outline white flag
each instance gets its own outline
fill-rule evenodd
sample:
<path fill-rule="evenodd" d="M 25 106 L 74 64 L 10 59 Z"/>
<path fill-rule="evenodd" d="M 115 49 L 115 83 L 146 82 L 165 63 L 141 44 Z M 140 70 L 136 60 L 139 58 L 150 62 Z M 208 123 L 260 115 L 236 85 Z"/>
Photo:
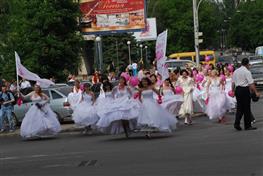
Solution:
<path fill-rule="evenodd" d="M 158 35 L 156 43 L 156 51 L 157 68 L 158 72 L 162 77 L 163 82 L 165 79 L 169 78 L 169 72 L 165 62 L 167 58 L 166 56 L 167 38 L 168 31 L 167 30 Z"/>
<path fill-rule="evenodd" d="M 36 74 L 31 72 L 24 67 L 21 63 L 21 61 L 19 56 L 16 51 L 15 54 L 16 62 L 16 66 L 17 74 L 21 77 L 28 80 L 35 81 L 41 86 L 39 87 L 41 87 L 45 88 L 51 86 L 49 85 L 54 85 L 54 82 L 51 81 L 47 79 L 42 79 Z"/>

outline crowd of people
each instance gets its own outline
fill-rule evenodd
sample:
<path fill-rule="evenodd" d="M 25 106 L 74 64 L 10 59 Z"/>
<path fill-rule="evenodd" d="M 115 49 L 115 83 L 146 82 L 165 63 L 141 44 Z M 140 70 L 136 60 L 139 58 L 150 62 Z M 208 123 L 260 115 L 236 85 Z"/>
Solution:
<path fill-rule="evenodd" d="M 169 71 L 169 77 L 164 79 L 158 73 L 154 67 L 148 70 L 143 68 L 139 70 L 138 74 L 127 67 L 126 72 L 122 72 L 119 77 L 117 86 L 113 86 L 112 82 L 118 79 L 116 77 L 112 80 L 112 73 L 107 76 L 101 76 L 97 71 L 92 78 L 93 84 L 101 83 L 99 95 L 91 89 L 92 84 L 86 83 L 82 86 L 79 80 L 74 79 L 74 86 L 65 103 L 70 106 L 73 111 L 72 117 L 76 125 L 85 129 L 85 133 L 89 133 L 95 130 L 108 134 L 117 134 L 124 133 L 128 138 L 132 132 L 142 132 L 150 139 L 152 132 L 172 132 L 177 128 L 179 119 L 183 117 L 185 125 L 189 126 L 193 124 L 193 117 L 195 106 L 198 106 L 201 112 L 205 113 L 210 120 L 220 123 L 226 123 L 226 112 L 233 112 L 237 105 L 239 112 L 242 108 L 240 102 L 236 100 L 234 90 L 239 90 L 240 86 L 237 82 L 238 72 L 235 76 L 235 69 L 233 65 L 227 64 L 224 65 L 218 64 L 215 68 L 213 64 L 201 66 L 197 68 L 191 68 L 186 65 L 184 70 L 179 68 Z M 30 108 L 22 122 L 21 129 L 21 136 L 26 139 L 37 138 L 45 136 L 53 136 L 59 133 L 61 128 L 55 114 L 48 105 L 48 96 L 43 93 L 40 86 L 36 84 L 33 91 L 27 95 L 19 94 L 23 98 L 29 97 L 36 104 Z M 250 129 L 252 120 L 250 106 L 245 118 L 245 129 Z M 244 114 L 237 112 L 236 122 L 234 127 L 240 131 L 240 120 Z M 249 80 L 247 86 L 253 83 L 253 80 Z M 242 68 L 246 66 L 247 62 L 244 62 Z M 9 125 L 11 129 L 13 128 L 11 122 Z M 258 97 L 258 92 L 254 89 Z M 247 79 L 246 76 L 241 78 Z"/>

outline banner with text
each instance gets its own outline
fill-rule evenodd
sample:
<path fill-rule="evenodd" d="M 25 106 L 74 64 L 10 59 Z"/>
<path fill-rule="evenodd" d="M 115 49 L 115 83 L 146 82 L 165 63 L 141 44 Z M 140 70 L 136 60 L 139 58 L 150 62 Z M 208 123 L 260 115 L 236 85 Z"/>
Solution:
<path fill-rule="evenodd" d="M 80 9 L 82 13 L 82 16 L 80 21 L 81 25 L 81 31 L 84 33 L 95 33 L 118 32 L 123 32 L 141 30 L 146 27 L 145 8 L 145 0 L 80 0 Z"/>

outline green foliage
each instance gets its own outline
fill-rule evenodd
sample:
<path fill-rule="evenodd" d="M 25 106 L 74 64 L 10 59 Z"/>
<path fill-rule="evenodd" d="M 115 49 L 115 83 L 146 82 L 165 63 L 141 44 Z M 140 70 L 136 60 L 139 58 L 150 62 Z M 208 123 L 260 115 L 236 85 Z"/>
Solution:
<path fill-rule="evenodd" d="M 80 56 L 79 56 L 81 45 L 81 35 L 77 33 L 78 30 L 77 19 L 79 12 L 78 4 L 73 2 L 72 0 L 33 0 L 35 1 L 27 0 L 13 0 L 8 3 L 10 10 L 8 17 L 8 31 L 5 31 L 5 47 L 1 46 L 0 51 L 2 51 L 4 59 L 5 66 L 0 69 L 4 77 L 13 77 L 15 74 L 14 55 L 14 51 L 18 52 L 21 58 L 22 63 L 30 70 L 38 74 L 42 77 L 48 78 L 53 76 L 59 80 L 65 79 L 65 72 L 71 72 L 73 73 L 77 71 L 80 61 Z"/>
<path fill-rule="evenodd" d="M 232 46 L 241 47 L 242 49 L 255 51 L 253 50 L 258 46 L 262 46 L 263 44 L 263 9 L 263 1 L 255 1 L 253 2 L 249 2 L 240 4 L 237 10 L 237 11 L 233 16 L 230 25 L 229 31 L 229 35 Z"/>
<path fill-rule="evenodd" d="M 194 43 L 193 14 L 193 10 L 192 1 L 172 0 L 157 0 L 153 1 L 150 1 L 149 6 L 148 12 L 148 16 L 157 18 L 158 33 L 168 29 L 168 55 L 175 52 L 194 51 Z M 221 23 L 222 19 L 218 18 L 221 14 L 218 4 L 213 1 L 204 1 L 201 5 L 199 11 L 199 27 L 201 32 L 202 30 L 204 37 L 203 35 L 204 42 L 200 46 L 201 49 L 205 49 L 218 47 L 218 36 L 217 31 Z"/>
<path fill-rule="evenodd" d="M 102 36 L 103 52 L 104 66 L 104 70 L 105 70 L 107 66 L 113 62 L 117 70 L 119 70 L 124 71 L 126 66 L 129 64 L 129 53 L 128 48 L 127 41 L 131 41 L 131 58 L 132 62 L 136 62 L 140 60 L 138 53 L 138 46 L 136 46 L 136 43 L 133 36 L 129 34 L 121 34 L 117 35 L 114 35 Z"/>

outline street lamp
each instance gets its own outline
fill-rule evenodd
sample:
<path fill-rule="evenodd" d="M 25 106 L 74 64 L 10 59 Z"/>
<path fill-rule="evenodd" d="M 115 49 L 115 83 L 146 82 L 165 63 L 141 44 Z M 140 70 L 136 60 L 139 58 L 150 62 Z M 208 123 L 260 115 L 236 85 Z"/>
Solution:
<path fill-rule="evenodd" d="M 102 71 L 103 58 L 102 53 L 101 39 L 102 38 L 98 36 L 98 37 L 95 38 L 96 43 L 98 51 L 99 66 L 100 71 Z"/>
<path fill-rule="evenodd" d="M 131 46 L 131 41 L 127 41 L 128 48 L 129 56 L 129 65 L 133 64 L 132 63 L 131 58 L 131 49 L 130 44 Z"/>
<path fill-rule="evenodd" d="M 143 45 L 141 44 L 139 45 L 140 49 L 141 57 L 141 61 L 143 61 Z"/>
<path fill-rule="evenodd" d="M 119 72 L 119 52 L 118 49 L 119 51 L 118 46 L 118 40 L 116 40 L 116 52 L 117 66 L 117 72 Z"/>
<path fill-rule="evenodd" d="M 197 5 L 197 0 L 193 0 L 193 13 L 194 27 L 194 31 L 195 45 L 196 61 L 196 62 L 199 67 L 200 60 L 199 53 L 199 43 L 203 42 L 201 41 L 199 41 L 199 25 L 198 12 L 200 5 L 203 1 L 204 0 L 200 0 Z"/>
<path fill-rule="evenodd" d="M 148 46 L 145 46 L 145 54 L 146 62 L 147 64 L 148 56 Z"/>

